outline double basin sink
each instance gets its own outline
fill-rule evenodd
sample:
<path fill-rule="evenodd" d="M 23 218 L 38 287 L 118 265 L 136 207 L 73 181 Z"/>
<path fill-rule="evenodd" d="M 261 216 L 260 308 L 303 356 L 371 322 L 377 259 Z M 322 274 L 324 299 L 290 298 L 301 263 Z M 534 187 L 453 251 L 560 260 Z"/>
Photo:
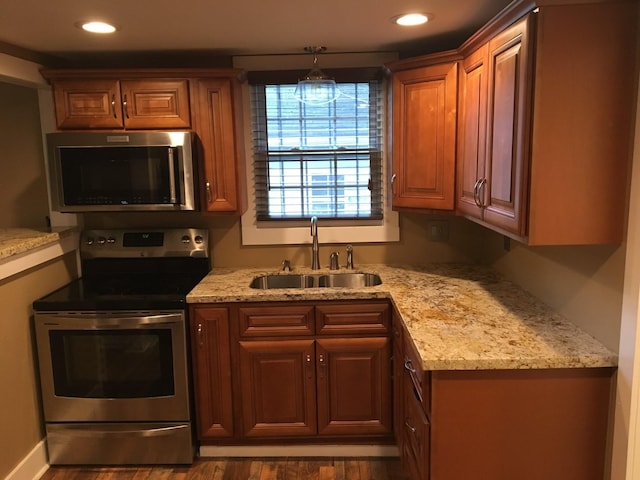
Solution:
<path fill-rule="evenodd" d="M 354 272 L 350 273 L 308 274 L 266 274 L 254 278 L 250 284 L 250 287 L 256 289 L 301 288 L 340 287 L 349 288 L 359 288 L 380 285 L 382 282 L 380 276 L 374 273 L 367 273 Z"/>

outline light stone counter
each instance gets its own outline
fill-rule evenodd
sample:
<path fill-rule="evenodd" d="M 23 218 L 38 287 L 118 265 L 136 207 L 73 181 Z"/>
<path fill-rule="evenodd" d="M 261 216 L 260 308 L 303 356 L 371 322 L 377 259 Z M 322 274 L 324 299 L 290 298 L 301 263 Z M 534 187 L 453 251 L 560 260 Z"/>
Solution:
<path fill-rule="evenodd" d="M 382 285 L 357 289 L 335 288 L 282 289 L 258 290 L 249 288 L 250 281 L 257 275 L 276 272 L 256 269 L 214 269 L 187 297 L 188 303 L 214 303 L 268 301 L 372 299 L 390 298 L 397 309 L 422 359 L 423 369 L 428 370 L 578 368 L 608 367 L 617 365 L 617 357 L 597 341 L 534 297 L 488 268 L 467 265 L 436 264 L 426 267 L 361 266 L 356 271 L 376 272 L 382 277 Z M 293 273 L 326 273 L 326 270 L 314 271 L 296 268 Z"/>
<path fill-rule="evenodd" d="M 2 260 L 43 247 L 58 241 L 75 230 L 74 228 L 67 228 L 56 232 L 40 230 L 28 228 L 0 228 L 0 260 Z"/>

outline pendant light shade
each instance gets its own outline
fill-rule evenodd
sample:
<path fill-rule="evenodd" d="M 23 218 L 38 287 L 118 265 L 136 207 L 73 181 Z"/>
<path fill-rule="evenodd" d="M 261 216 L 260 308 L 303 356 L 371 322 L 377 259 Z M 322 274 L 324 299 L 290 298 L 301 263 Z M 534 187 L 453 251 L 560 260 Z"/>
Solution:
<path fill-rule="evenodd" d="M 305 77 L 299 80 L 294 95 L 299 102 L 311 105 L 321 105 L 329 103 L 335 100 L 341 94 L 335 81 L 323 73 L 317 65 L 318 61 L 317 54 L 325 51 L 326 47 L 305 47 L 305 51 L 314 54 L 313 67 Z"/>

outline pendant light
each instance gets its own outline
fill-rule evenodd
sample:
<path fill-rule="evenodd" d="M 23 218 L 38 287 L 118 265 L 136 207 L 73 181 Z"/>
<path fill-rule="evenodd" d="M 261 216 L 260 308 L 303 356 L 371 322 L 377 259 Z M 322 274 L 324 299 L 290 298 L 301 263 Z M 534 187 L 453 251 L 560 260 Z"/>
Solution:
<path fill-rule="evenodd" d="M 313 47 L 305 47 L 305 51 L 314 55 L 313 67 L 305 77 L 299 80 L 294 95 L 299 102 L 311 105 L 321 105 L 329 103 L 335 100 L 341 94 L 334 79 L 329 77 L 322 72 L 317 65 L 318 63 L 318 54 L 325 52 L 327 47 L 319 46 Z"/>

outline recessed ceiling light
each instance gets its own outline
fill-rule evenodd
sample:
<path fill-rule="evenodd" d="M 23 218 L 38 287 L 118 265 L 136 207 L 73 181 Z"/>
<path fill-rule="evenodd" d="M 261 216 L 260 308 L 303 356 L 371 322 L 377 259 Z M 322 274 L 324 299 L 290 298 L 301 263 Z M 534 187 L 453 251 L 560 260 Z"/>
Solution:
<path fill-rule="evenodd" d="M 426 23 L 430 19 L 428 15 L 423 13 L 411 13 L 403 15 L 394 18 L 394 20 L 398 25 L 405 26 L 413 26 L 420 25 Z"/>
<path fill-rule="evenodd" d="M 115 26 L 104 22 L 96 21 L 92 21 L 90 22 L 82 22 L 80 25 L 83 30 L 93 33 L 114 33 L 117 29 Z"/>

